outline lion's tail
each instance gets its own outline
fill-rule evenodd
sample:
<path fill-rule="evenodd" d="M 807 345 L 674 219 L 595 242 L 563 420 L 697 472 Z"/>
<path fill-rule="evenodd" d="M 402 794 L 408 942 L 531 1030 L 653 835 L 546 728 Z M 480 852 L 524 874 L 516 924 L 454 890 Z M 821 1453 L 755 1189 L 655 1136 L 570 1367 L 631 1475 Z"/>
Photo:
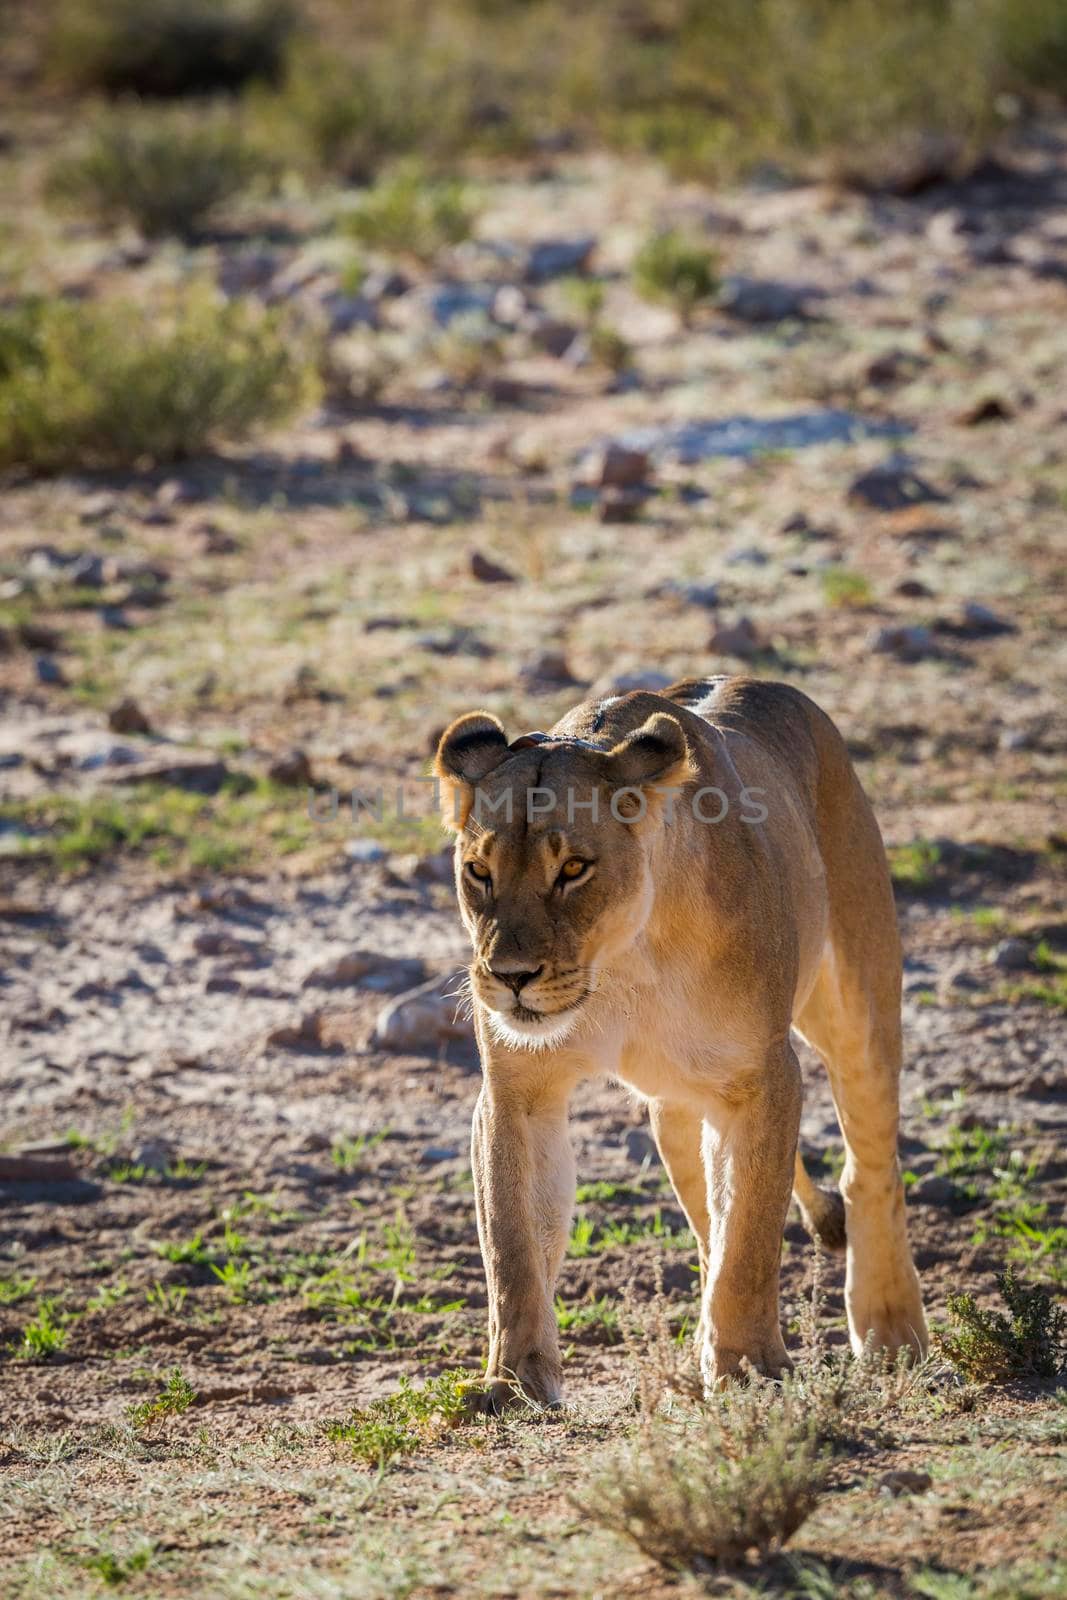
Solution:
<path fill-rule="evenodd" d="M 846 1247 L 846 1218 L 844 1202 L 838 1190 L 818 1186 L 811 1179 L 798 1152 L 796 1157 L 793 1194 L 798 1204 L 806 1227 L 827 1249 L 839 1251 Z"/>

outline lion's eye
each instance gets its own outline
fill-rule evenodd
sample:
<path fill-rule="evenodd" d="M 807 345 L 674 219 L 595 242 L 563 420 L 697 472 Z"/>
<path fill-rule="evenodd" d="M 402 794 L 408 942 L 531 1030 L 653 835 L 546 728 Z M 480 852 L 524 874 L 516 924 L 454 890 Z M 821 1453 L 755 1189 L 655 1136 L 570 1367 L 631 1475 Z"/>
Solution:
<path fill-rule="evenodd" d="M 465 869 L 469 877 L 480 884 L 485 885 L 491 882 L 491 874 L 489 870 L 483 863 L 472 859 L 465 862 Z"/>
<path fill-rule="evenodd" d="M 558 875 L 558 881 L 562 883 L 574 882 L 585 875 L 590 863 L 580 858 L 571 858 L 562 865 Z"/>

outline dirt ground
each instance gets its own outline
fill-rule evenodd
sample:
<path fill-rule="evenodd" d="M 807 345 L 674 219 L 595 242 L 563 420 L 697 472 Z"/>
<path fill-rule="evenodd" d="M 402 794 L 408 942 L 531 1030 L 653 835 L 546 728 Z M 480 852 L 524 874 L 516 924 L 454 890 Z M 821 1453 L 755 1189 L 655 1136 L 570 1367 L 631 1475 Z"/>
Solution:
<path fill-rule="evenodd" d="M 224 456 L 126 475 L 9 481 L 0 502 L 4 642 L 0 737 L 0 1315 L 0 1589 L 7 1596 L 529 1596 L 744 1594 L 1043 1597 L 1067 1591 L 1063 1395 L 1047 1383 L 968 1388 L 944 1372 L 929 1396 L 846 1456 L 786 1554 L 739 1574 L 667 1575 L 588 1515 L 590 1484 L 633 1425 L 633 1372 L 621 1325 L 663 1288 L 677 1330 L 694 1314 L 695 1254 L 636 1105 L 610 1084 L 584 1088 L 572 1115 L 580 1182 L 576 1232 L 560 1283 L 569 1403 L 560 1419 L 523 1415 L 456 1426 L 379 1470 L 326 1431 L 399 1386 L 483 1359 L 485 1305 L 466 1143 L 479 1063 L 465 1033 L 386 1046 L 380 1018 L 393 997 L 462 966 L 465 944 L 422 778 L 438 731 L 456 713 L 486 704 L 515 731 L 545 726 L 586 691 L 738 669 L 795 682 L 838 719 L 877 811 L 893 862 L 906 955 L 903 1153 L 917 1260 L 933 1325 L 962 1290 L 993 1306 L 1003 1265 L 1055 1290 L 1063 1285 L 1065 980 L 1063 559 L 1067 516 L 1067 128 L 1051 127 L 963 182 L 906 201 L 775 187 L 709 196 L 633 163 L 577 157 L 488 179 L 476 243 L 457 252 L 448 282 L 499 289 L 531 242 L 591 235 L 610 317 L 635 350 L 623 379 L 516 344 L 496 382 L 471 392 L 417 370 L 362 413 L 329 404 L 290 430 Z M 41 223 L 51 288 L 136 293 L 155 276 L 315 260 L 318 220 L 295 204 L 285 232 L 263 223 L 178 256 Z M 709 310 L 688 327 L 633 295 L 626 263 L 652 223 L 705 228 L 732 275 L 793 288 L 796 314 L 766 321 Z M 583 459 L 608 439 L 649 450 L 648 492 L 621 509 L 589 482 Z M 803 1145 L 833 1175 L 841 1144 L 823 1072 L 806 1056 Z M 811 1291 L 812 1247 L 796 1219 L 785 1236 L 782 1315 L 795 1347 Z M 176 1367 L 196 1397 L 178 1416 L 135 1419 Z M 820 1316 L 831 1345 L 844 1339 L 841 1267 L 828 1260 Z M 380 816 L 328 811 L 355 790 L 385 793 Z M 108 729 L 108 712 L 133 699 L 152 733 Z M 555 310 L 552 281 L 521 289 L 531 305 Z M 472 553 L 504 567 L 511 582 L 479 579 Z M 897 1493 L 886 1476 L 906 1468 L 925 1486 Z"/>

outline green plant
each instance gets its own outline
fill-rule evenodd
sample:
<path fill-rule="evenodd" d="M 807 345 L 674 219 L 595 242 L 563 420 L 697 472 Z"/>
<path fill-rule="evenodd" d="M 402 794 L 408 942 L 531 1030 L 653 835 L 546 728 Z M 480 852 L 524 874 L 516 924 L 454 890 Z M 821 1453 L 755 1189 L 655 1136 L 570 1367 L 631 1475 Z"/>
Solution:
<path fill-rule="evenodd" d="M 165 1314 L 179 1316 L 183 1310 L 188 1291 L 184 1286 L 167 1285 L 159 1283 L 152 1286 L 145 1291 L 146 1302 Z"/>
<path fill-rule="evenodd" d="M 432 357 L 451 380 L 460 386 L 471 387 L 490 378 L 501 366 L 504 354 L 498 329 L 484 316 L 474 311 L 457 317 L 433 339 Z"/>
<path fill-rule="evenodd" d="M 189 240 L 219 208 L 266 170 L 265 157 L 250 145 L 239 124 L 229 112 L 190 113 L 182 108 L 155 109 L 127 108 L 106 114 L 83 138 L 81 148 L 54 163 L 47 189 L 53 201 L 91 213 L 108 226 L 131 221 L 147 239 L 173 235 Z"/>
<path fill-rule="evenodd" d="M 152 1248 L 161 1257 L 174 1264 L 191 1264 L 199 1266 L 209 1264 L 210 1258 L 208 1251 L 204 1247 L 202 1235 L 197 1231 L 190 1240 L 184 1243 L 155 1243 Z"/>
<path fill-rule="evenodd" d="M 353 1138 L 343 1137 L 334 1142 L 331 1151 L 331 1160 L 338 1169 L 347 1175 L 353 1174 L 363 1166 L 366 1155 L 377 1147 L 386 1136 L 387 1130 L 383 1129 L 373 1134 L 363 1134 Z"/>
<path fill-rule="evenodd" d="M 20 359 L 0 372 L 0 467 L 22 465 L 40 472 L 180 459 L 222 440 L 242 437 L 260 425 L 281 420 L 315 397 L 313 366 L 288 337 L 281 318 L 240 302 L 222 306 L 206 289 L 177 294 L 168 306 L 151 308 L 119 302 L 30 304 L 0 314 L 0 330 L 14 323 L 25 341 Z"/>
<path fill-rule="evenodd" d="M 941 849 L 935 842 L 920 839 L 907 844 L 889 847 L 887 851 L 893 883 L 913 891 L 925 890 L 933 885 L 941 858 Z"/>
<path fill-rule="evenodd" d="M 820 582 L 824 598 L 829 605 L 839 608 L 863 607 L 871 604 L 872 592 L 869 580 L 861 574 L 842 567 L 827 567 L 820 574 Z"/>
<path fill-rule="evenodd" d="M 622 1342 L 623 1336 L 620 1325 L 618 1309 L 605 1296 L 574 1307 L 568 1307 L 558 1298 L 555 1307 L 557 1324 L 561 1333 L 583 1335 L 589 1342 L 607 1345 L 615 1345 Z"/>
<path fill-rule="evenodd" d="M 363 246 L 399 256 L 409 256 L 421 263 L 430 263 L 441 250 L 460 243 L 470 237 L 477 211 L 466 187 L 457 181 L 429 177 L 417 166 L 407 165 L 379 181 L 342 220 L 342 229 Z"/>
<path fill-rule="evenodd" d="M 197 1393 L 178 1367 L 173 1367 L 161 1392 L 152 1399 L 131 1408 L 130 1418 L 135 1427 L 143 1427 L 183 1413 L 197 1400 Z"/>
<path fill-rule="evenodd" d="M 7 1305 L 12 1305 L 30 1296 L 37 1282 L 36 1278 L 20 1278 L 16 1276 L 0 1278 L 0 1306 Z"/>
<path fill-rule="evenodd" d="M 1002 1382 L 1018 1376 L 1054 1378 L 1067 1367 L 1067 1310 L 1054 1304 L 1049 1292 L 1039 1285 L 1026 1286 L 1018 1280 L 1011 1266 L 996 1281 L 1007 1312 L 979 1307 L 971 1293 L 948 1297 L 951 1326 L 936 1336 L 940 1351 L 968 1380 L 984 1383 Z"/>
<path fill-rule="evenodd" d="M 688 326 L 697 307 L 711 299 L 718 290 L 719 283 L 714 254 L 709 248 L 678 230 L 667 230 L 651 236 L 639 249 L 633 261 L 633 276 L 636 289 L 646 299 L 665 302 L 672 306 L 684 326 Z"/>
<path fill-rule="evenodd" d="M 437 1433 L 464 1420 L 469 1413 L 472 1382 L 469 1375 L 459 1370 L 451 1370 L 415 1389 L 407 1378 L 401 1380 L 398 1391 L 355 1413 L 349 1421 L 329 1423 L 324 1431 L 331 1441 L 349 1446 L 356 1457 L 373 1465 L 383 1466 L 396 1456 L 413 1451 Z"/>
<path fill-rule="evenodd" d="M 124 1585 L 132 1578 L 148 1569 L 155 1553 L 155 1545 L 143 1544 L 126 1555 L 121 1555 L 110 1549 L 103 1549 L 83 1558 L 81 1563 L 87 1571 L 93 1573 L 108 1587 L 119 1587 Z"/>
<path fill-rule="evenodd" d="M 228 1297 L 235 1303 L 244 1303 L 251 1298 L 252 1288 L 252 1263 L 246 1260 L 239 1262 L 230 1259 L 222 1266 L 211 1262 L 211 1270 L 227 1292 Z"/>
<path fill-rule="evenodd" d="M 36 1315 L 24 1328 L 22 1341 L 17 1353 L 23 1359 L 29 1361 L 40 1361 L 64 1349 L 69 1333 L 62 1320 L 57 1319 L 55 1299 L 43 1299 L 38 1302 Z"/>
<path fill-rule="evenodd" d="M 78 85 L 112 94 L 128 93 L 163 97 L 239 88 L 253 79 L 276 80 L 282 71 L 285 47 L 294 29 L 295 12 L 288 0 L 63 0 L 47 46 L 53 71 Z"/>

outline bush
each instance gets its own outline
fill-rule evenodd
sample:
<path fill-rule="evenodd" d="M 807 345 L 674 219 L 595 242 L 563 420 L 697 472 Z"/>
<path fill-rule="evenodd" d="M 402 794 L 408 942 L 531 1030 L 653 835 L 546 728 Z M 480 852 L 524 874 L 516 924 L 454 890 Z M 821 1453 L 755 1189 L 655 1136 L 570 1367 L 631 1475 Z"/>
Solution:
<path fill-rule="evenodd" d="M 361 245 L 395 255 L 407 255 L 422 263 L 430 263 L 441 249 L 455 245 L 470 237 L 476 213 L 466 188 L 458 181 L 430 179 L 418 167 L 408 166 L 380 182 L 367 193 L 357 208 L 346 215 L 341 226 Z"/>
<path fill-rule="evenodd" d="M 982 1310 L 970 1294 L 949 1297 L 948 1306 L 954 1327 L 938 1336 L 940 1351 L 969 1380 L 985 1383 L 1005 1381 L 1015 1377 L 1055 1378 L 1067 1369 L 1067 1311 L 1054 1305 L 1049 1293 L 1039 1285 L 1025 1286 L 1018 1281 L 1011 1267 L 996 1280 L 1008 1314 L 995 1310 Z"/>
<path fill-rule="evenodd" d="M 293 32 L 295 19 L 289 0 L 65 0 L 49 42 L 53 68 L 68 81 L 109 94 L 129 93 L 166 97 L 239 88 L 252 80 L 278 81 L 282 71 L 286 46 Z"/>
<path fill-rule="evenodd" d="M 676 310 L 683 325 L 688 325 L 697 306 L 713 297 L 719 285 L 713 252 L 676 229 L 652 235 L 641 248 L 634 259 L 633 272 L 635 287 L 645 299 L 667 302 Z"/>
<path fill-rule="evenodd" d="M 802 1403 L 788 1391 L 768 1402 L 766 1388 L 736 1391 L 689 1422 L 656 1416 L 646 1419 L 632 1445 L 582 1499 L 582 1509 L 608 1528 L 629 1538 L 647 1555 L 672 1571 L 738 1564 L 753 1549 L 762 1555 L 782 1547 L 812 1511 L 826 1481 L 828 1466 L 819 1445 L 814 1421 Z"/>
<path fill-rule="evenodd" d="M 127 110 L 106 116 L 91 132 L 81 152 L 59 159 L 48 180 L 51 199 L 90 211 L 110 226 L 126 220 L 135 224 L 146 238 L 174 235 L 189 239 L 216 209 L 234 196 L 266 168 L 265 158 L 250 146 L 238 124 L 229 116 L 217 113 L 196 119 L 181 110 Z"/>
<path fill-rule="evenodd" d="M 245 302 L 222 306 L 205 290 L 180 295 L 166 310 L 127 303 L 90 304 L 34 302 L 0 314 L 0 467 L 21 466 L 44 472 L 72 468 L 129 465 L 182 458 L 224 439 L 238 439 L 258 425 L 279 421 L 313 398 L 316 384 L 308 358 L 291 343 L 277 314 L 259 313 Z"/>

